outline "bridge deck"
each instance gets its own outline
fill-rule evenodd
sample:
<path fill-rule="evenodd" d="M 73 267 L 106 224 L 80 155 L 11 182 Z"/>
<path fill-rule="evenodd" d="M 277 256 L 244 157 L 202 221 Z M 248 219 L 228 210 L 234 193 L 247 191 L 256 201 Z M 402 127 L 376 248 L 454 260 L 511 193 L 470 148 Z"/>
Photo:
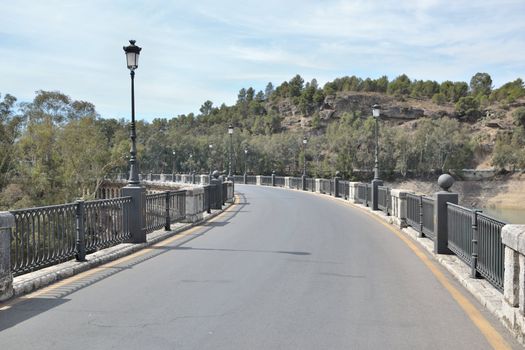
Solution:
<path fill-rule="evenodd" d="M 0 349 L 70 349 L 76 347 L 87 349 L 125 348 L 130 349 L 375 349 L 483 349 L 491 347 L 484 336 L 418 257 L 392 232 L 360 210 L 324 196 L 282 189 L 237 185 L 239 203 L 222 216 L 187 233 L 177 240 L 171 239 L 153 248 L 44 289 L 0 312 Z M 481 312 L 512 347 L 518 345 L 503 327 L 487 313 Z M 463 289 L 451 279 L 451 283 L 458 289 Z M 468 299 L 480 308 L 473 298 Z"/>

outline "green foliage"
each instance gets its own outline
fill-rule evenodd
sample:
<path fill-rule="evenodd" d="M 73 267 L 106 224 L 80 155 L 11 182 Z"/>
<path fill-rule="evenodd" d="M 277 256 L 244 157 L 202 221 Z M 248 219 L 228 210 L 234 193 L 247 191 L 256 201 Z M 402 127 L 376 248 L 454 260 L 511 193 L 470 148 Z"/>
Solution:
<path fill-rule="evenodd" d="M 479 107 L 480 107 L 478 100 L 470 96 L 465 97 L 461 97 L 456 104 L 455 107 L 459 117 L 461 118 L 465 118 L 469 120 L 476 120 L 480 115 Z"/>
<path fill-rule="evenodd" d="M 388 84 L 387 93 L 393 95 L 409 95 L 411 91 L 411 81 L 407 75 L 403 74 L 402 74 Z"/>
<path fill-rule="evenodd" d="M 522 126 L 520 127 L 525 127 L 525 107 L 519 107 L 513 112 L 512 116 L 514 120 L 515 124 Z"/>
<path fill-rule="evenodd" d="M 470 82 L 470 86 L 471 92 L 473 96 L 480 96 L 478 95 L 488 96 L 492 89 L 492 79 L 488 73 L 481 73 L 477 72 L 471 79 Z"/>
<path fill-rule="evenodd" d="M 491 93 L 490 98 L 493 101 L 502 101 L 506 103 L 512 103 L 521 97 L 525 96 L 525 87 L 524 83 L 522 79 L 519 78 L 514 81 L 505 84 Z"/>

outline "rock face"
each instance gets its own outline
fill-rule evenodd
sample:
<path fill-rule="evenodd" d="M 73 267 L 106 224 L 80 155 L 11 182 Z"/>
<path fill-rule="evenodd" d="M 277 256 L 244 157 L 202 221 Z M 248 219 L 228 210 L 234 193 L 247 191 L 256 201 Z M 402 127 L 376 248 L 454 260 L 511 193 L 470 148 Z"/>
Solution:
<path fill-rule="evenodd" d="M 371 106 L 377 103 L 381 105 L 383 118 L 388 118 L 406 120 L 410 120 L 419 118 L 425 115 L 424 109 L 415 108 L 408 106 L 401 106 L 392 98 L 383 95 L 361 94 L 353 94 L 345 96 L 333 95 L 326 97 L 320 113 L 321 118 L 326 120 L 332 117 L 337 117 L 344 113 L 353 113 L 358 112 L 363 116 L 371 115 Z"/>

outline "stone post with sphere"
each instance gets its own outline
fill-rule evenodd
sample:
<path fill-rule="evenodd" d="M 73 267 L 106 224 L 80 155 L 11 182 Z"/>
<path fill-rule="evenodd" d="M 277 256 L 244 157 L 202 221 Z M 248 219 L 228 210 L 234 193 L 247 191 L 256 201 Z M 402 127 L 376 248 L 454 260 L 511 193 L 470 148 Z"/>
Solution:
<path fill-rule="evenodd" d="M 435 234 L 434 247 L 434 252 L 438 254 L 451 254 L 451 252 L 448 248 L 448 216 L 447 203 L 458 204 L 458 199 L 459 197 L 457 193 L 453 193 L 449 191 L 454 182 L 454 180 L 450 174 L 443 174 L 438 179 L 438 184 L 442 190 L 434 194 L 434 230 Z"/>

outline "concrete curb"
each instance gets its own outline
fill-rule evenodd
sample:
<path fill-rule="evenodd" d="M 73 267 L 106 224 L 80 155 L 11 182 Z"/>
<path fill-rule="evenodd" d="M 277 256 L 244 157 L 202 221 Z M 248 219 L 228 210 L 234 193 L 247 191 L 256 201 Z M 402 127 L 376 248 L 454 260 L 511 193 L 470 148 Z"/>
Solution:
<path fill-rule="evenodd" d="M 461 260 L 455 255 L 434 254 L 434 242 L 426 237 L 418 237 L 419 233 L 410 227 L 406 228 L 400 228 L 394 224 L 394 218 L 385 214 L 381 211 L 374 211 L 363 205 L 341 198 L 336 198 L 330 195 L 307 191 L 277 187 L 271 188 L 280 188 L 284 190 L 288 190 L 304 192 L 317 195 L 334 200 L 338 201 L 369 213 L 390 224 L 393 228 L 407 236 L 424 248 L 432 257 L 437 262 L 441 265 L 483 306 L 501 322 L 515 337 L 521 344 L 525 345 L 525 340 L 520 338 L 508 324 L 505 319 L 503 295 L 487 281 L 484 279 L 475 279 L 470 277 L 470 267 Z"/>
<path fill-rule="evenodd" d="M 233 205 L 235 202 L 226 204 L 222 210 L 213 210 L 211 214 L 204 213 L 203 219 L 193 223 L 176 223 L 172 224 L 172 230 L 168 231 L 158 230 L 147 235 L 147 242 L 138 244 L 128 243 L 122 243 L 112 247 L 106 248 L 86 256 L 86 261 L 82 262 L 72 260 L 33 272 L 18 276 L 13 279 L 13 287 L 14 293 L 11 298 L 30 293 L 51 284 L 78 274 L 93 268 L 131 254 L 140 250 L 146 248 L 209 220 L 217 216 Z"/>

